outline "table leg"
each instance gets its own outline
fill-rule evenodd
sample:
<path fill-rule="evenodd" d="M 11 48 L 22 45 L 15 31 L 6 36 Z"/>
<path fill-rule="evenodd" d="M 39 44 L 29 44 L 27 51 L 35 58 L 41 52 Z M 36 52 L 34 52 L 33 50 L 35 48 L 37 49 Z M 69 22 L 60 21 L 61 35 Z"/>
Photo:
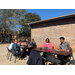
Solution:
<path fill-rule="evenodd" d="M 62 55 L 62 65 L 64 65 L 64 57 Z"/>

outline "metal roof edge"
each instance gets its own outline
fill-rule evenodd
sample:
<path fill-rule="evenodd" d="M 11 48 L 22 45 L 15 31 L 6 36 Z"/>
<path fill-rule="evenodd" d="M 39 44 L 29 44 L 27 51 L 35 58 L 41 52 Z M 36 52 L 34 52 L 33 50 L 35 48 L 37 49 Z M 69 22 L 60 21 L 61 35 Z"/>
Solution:
<path fill-rule="evenodd" d="M 24 24 L 27 25 L 32 25 L 36 23 L 36 24 L 39 23 L 46 21 L 48 21 L 58 19 L 64 18 L 68 17 L 75 16 L 75 13 L 67 15 L 56 17 L 44 20 L 37 21 L 29 23 Z"/>

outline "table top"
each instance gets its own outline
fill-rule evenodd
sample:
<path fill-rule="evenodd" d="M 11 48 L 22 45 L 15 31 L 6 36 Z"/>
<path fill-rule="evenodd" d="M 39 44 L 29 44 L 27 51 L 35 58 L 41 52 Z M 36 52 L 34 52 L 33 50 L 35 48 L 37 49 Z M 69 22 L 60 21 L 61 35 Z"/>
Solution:
<path fill-rule="evenodd" d="M 31 46 L 22 45 L 21 48 L 25 49 L 34 48 Z"/>
<path fill-rule="evenodd" d="M 58 51 L 54 49 L 48 53 L 56 54 L 60 55 L 67 56 L 72 53 L 72 51 L 66 52 L 68 51 L 59 51 L 61 50 Z M 30 50 L 34 50 L 40 52 L 45 52 L 44 49 L 36 48 Z"/>

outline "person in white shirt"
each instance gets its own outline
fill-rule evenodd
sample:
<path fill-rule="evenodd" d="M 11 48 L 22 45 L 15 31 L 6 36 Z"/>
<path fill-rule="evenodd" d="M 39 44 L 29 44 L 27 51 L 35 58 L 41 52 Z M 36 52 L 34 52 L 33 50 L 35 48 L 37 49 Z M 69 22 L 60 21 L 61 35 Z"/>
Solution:
<path fill-rule="evenodd" d="M 12 46 L 13 45 L 15 40 L 13 40 L 10 45 L 9 48 L 10 53 L 11 52 Z"/>

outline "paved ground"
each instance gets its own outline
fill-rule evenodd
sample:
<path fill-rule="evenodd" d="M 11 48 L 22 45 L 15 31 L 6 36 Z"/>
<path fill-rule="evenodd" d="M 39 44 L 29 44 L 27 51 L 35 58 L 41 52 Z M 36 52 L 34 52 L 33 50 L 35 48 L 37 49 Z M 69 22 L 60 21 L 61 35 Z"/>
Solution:
<path fill-rule="evenodd" d="M 0 65 L 28 65 L 26 64 L 28 57 L 28 55 L 25 59 L 27 60 L 17 60 L 19 59 L 15 60 L 18 62 L 14 63 L 14 56 L 13 59 L 11 61 L 7 60 L 6 56 L 7 52 L 6 46 L 7 47 L 9 47 L 9 44 L 0 44 Z"/>
<path fill-rule="evenodd" d="M 28 56 L 24 59 L 26 60 L 18 60 L 18 58 L 16 63 L 14 63 L 14 56 L 13 59 L 11 61 L 7 60 L 6 56 L 7 52 L 6 46 L 7 47 L 9 47 L 9 44 L 0 44 L 0 65 L 27 65 L 26 62 L 27 64 Z M 71 64 L 74 65 L 75 65 L 75 60 L 72 60 Z M 75 57 L 75 53 L 73 53 L 74 59 Z"/>

